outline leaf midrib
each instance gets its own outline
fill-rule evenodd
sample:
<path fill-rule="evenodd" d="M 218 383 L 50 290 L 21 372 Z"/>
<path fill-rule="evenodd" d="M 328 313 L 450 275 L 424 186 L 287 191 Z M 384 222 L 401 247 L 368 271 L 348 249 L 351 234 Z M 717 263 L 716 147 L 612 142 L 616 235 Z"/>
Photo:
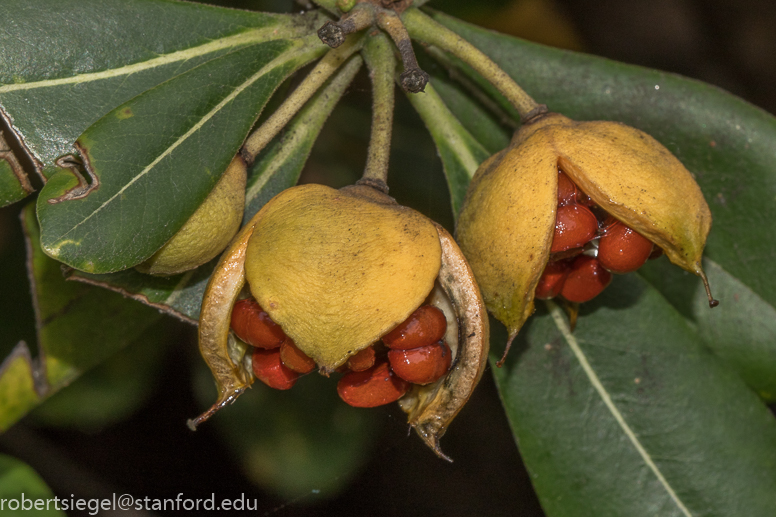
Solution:
<path fill-rule="evenodd" d="M 291 38 L 300 36 L 304 31 L 298 28 L 292 27 L 279 28 L 275 25 L 250 30 L 222 38 L 200 45 L 162 55 L 156 58 L 116 68 L 95 72 L 76 75 L 69 77 L 14 84 L 8 84 L 0 86 L 0 94 L 10 92 L 31 90 L 40 88 L 87 83 L 102 80 L 133 74 L 166 65 L 187 60 L 221 51 L 279 39 Z"/>
<path fill-rule="evenodd" d="M 546 301 L 547 306 L 556 326 L 571 349 L 590 382 L 620 427 L 637 451 L 645 463 L 653 473 L 677 506 L 686 517 L 692 517 L 692 515 L 668 482 L 634 432 L 627 423 L 624 417 L 612 400 L 608 392 L 591 366 L 568 325 L 559 306 L 551 301 Z"/>
<path fill-rule="evenodd" d="M 307 53 L 317 52 L 320 46 L 310 45 L 312 41 L 317 41 L 317 34 L 294 40 L 294 49 L 285 52 L 268 63 L 236 88 L 171 145 L 161 153 L 155 159 L 114 194 L 71 228 L 57 238 L 60 242 L 123 194 L 127 189 L 152 170 L 160 162 L 170 154 L 241 93 L 262 77 L 274 69 Z M 57 255 L 57 248 L 52 248 L 51 252 Z"/>

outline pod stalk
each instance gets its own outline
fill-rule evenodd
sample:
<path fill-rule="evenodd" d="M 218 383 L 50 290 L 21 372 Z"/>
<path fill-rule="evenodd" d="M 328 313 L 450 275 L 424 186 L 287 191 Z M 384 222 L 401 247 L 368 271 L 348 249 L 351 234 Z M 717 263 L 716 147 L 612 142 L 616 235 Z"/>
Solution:
<path fill-rule="evenodd" d="M 294 91 L 266 121 L 248 137 L 240 152 L 246 163 L 250 166 L 258 155 L 315 93 L 340 67 L 347 59 L 361 48 L 363 43 L 363 38 L 352 38 L 339 48 L 328 52 L 305 78 Z"/>
<path fill-rule="evenodd" d="M 410 8 L 403 14 L 402 19 L 410 36 L 415 39 L 437 47 L 456 56 L 474 69 L 499 90 L 515 108 L 520 115 L 522 121 L 528 120 L 539 114 L 536 110 L 541 106 L 531 97 L 505 72 L 487 56 L 473 45 L 449 29 L 415 8 Z"/>
<path fill-rule="evenodd" d="M 364 174 L 359 184 L 365 184 L 387 193 L 387 183 L 395 99 L 394 78 L 396 67 L 396 61 L 389 39 L 383 34 L 379 32 L 368 37 L 363 53 L 364 58 L 370 73 L 373 89 L 373 104 L 371 133 L 366 166 Z"/>

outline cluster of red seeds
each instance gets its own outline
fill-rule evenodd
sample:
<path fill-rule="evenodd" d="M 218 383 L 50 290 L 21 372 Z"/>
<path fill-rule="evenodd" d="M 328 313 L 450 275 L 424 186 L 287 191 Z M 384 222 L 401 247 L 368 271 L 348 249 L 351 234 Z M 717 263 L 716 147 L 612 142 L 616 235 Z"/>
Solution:
<path fill-rule="evenodd" d="M 350 357 L 347 362 L 339 371 L 344 374 L 338 383 L 337 389 L 340 396 L 346 403 L 358 407 L 374 407 L 396 401 L 408 391 L 412 384 L 428 384 L 441 378 L 450 368 L 452 355 L 450 348 L 444 341 L 447 325 L 444 314 L 441 310 L 431 305 L 423 305 L 407 318 L 403 323 L 383 337 L 382 342 L 372 345 Z M 294 385 L 300 374 L 306 374 L 315 369 L 316 363 L 296 346 L 293 342 L 259 305 L 253 298 L 236 301 L 231 318 L 231 326 L 236 335 L 244 342 L 253 346 L 252 361 L 254 375 L 265 384 L 276 389 L 287 390 Z"/>
<path fill-rule="evenodd" d="M 569 179 L 567 175 L 559 170 L 558 187 L 558 203 L 555 230 L 551 247 L 550 261 L 543 272 L 536 289 L 536 299 L 549 299 L 560 296 L 571 302 L 586 302 L 600 294 L 611 281 L 611 273 L 623 274 L 637 270 L 650 258 L 658 257 L 663 252 L 658 248 L 653 250 L 653 243 L 627 226 L 608 215 L 601 209 Z"/>

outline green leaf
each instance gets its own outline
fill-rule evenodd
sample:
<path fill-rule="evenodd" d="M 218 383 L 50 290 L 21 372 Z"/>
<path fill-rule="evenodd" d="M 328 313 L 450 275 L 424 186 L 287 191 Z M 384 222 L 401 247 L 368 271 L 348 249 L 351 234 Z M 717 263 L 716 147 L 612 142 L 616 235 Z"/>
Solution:
<path fill-rule="evenodd" d="M 6 430 L 29 411 L 40 403 L 43 397 L 39 392 L 35 383 L 31 356 L 26 342 L 20 342 L 4 360 L 0 366 L 0 432 Z"/>
<path fill-rule="evenodd" d="M 337 397 L 335 380 L 314 373 L 300 378 L 291 390 L 285 391 L 274 390 L 258 382 L 240 397 L 239 402 L 220 411 L 208 425 L 215 425 L 236 458 L 240 461 L 247 476 L 258 485 L 276 492 L 283 498 L 292 499 L 310 495 L 311 491 L 317 496 L 330 497 L 345 489 L 367 460 L 376 435 L 378 413 L 348 406 Z M 211 373 L 201 364 L 196 387 L 203 408 L 208 407 L 214 395 Z"/>
<path fill-rule="evenodd" d="M 159 319 L 135 341 L 77 379 L 73 383 L 56 393 L 33 411 L 30 416 L 35 423 L 55 427 L 77 429 L 85 433 L 93 434 L 108 426 L 124 420 L 137 411 L 152 395 L 157 386 L 158 377 L 161 372 L 164 354 L 173 338 L 169 323 Z"/>
<path fill-rule="evenodd" d="M 660 294 L 635 275 L 619 277 L 596 301 L 585 304 L 573 335 L 561 310 L 552 303 L 550 313 L 541 309 L 518 336 L 505 368 L 493 370 L 516 439 L 545 511 L 551 516 L 661 516 L 720 515 L 771 516 L 776 503 L 776 422 L 767 407 L 720 360 L 703 346 L 697 332 Z M 494 336 L 499 343 L 504 336 Z"/>
<path fill-rule="evenodd" d="M 704 260 L 704 268 L 714 291 L 715 296 L 726 301 L 710 312 L 705 290 L 699 278 L 672 265 L 665 258 L 648 264 L 638 272 L 663 294 L 683 316 L 694 323 L 701 339 L 733 368 L 751 388 L 767 401 L 776 403 L 776 310 L 740 281 L 728 273 L 717 263 L 709 259 Z"/>
<path fill-rule="evenodd" d="M 4 161 L 0 161 L 0 208 L 6 206 L 22 199 L 29 194 L 22 186 L 17 177 L 8 163 Z"/>
<path fill-rule="evenodd" d="M 450 192 L 453 213 L 457 214 L 464 199 L 468 185 L 481 162 L 488 158 L 490 154 L 461 124 L 458 120 L 445 105 L 433 86 L 428 84 L 423 94 L 406 94 L 413 106 L 420 115 L 433 138 L 442 161 Z"/>
<path fill-rule="evenodd" d="M 579 120 L 617 120 L 646 131 L 666 146 L 695 174 L 713 214 L 714 221 L 707 245 L 707 255 L 772 306 L 776 306 L 776 263 L 773 259 L 771 226 L 765 222 L 776 218 L 776 145 L 776 118 L 736 97 L 710 85 L 663 72 L 637 67 L 587 55 L 545 47 L 474 27 L 436 12 L 434 18 L 471 42 L 494 60 L 539 102 L 547 104 L 550 109 Z M 460 119 L 467 127 L 475 121 Z M 471 80 L 480 81 L 473 74 Z"/>
<path fill-rule="evenodd" d="M 23 222 L 31 255 L 28 259 L 38 331 L 38 357 L 33 361 L 27 343 L 21 342 L 0 366 L 0 431 L 7 429 L 26 413 L 56 391 L 69 384 L 84 372 L 141 336 L 144 331 L 160 317 L 157 311 L 111 292 L 86 285 L 67 281 L 62 277 L 61 265 L 44 254 L 38 245 L 39 235 L 33 205 L 28 205 L 23 212 Z"/>
<path fill-rule="evenodd" d="M 0 133 L 0 208 L 22 199 L 31 193 L 33 189 L 27 176 L 14 153 L 8 145 L 1 130 Z"/>
<path fill-rule="evenodd" d="M 19 516 L 28 515 L 32 509 L 36 515 L 55 517 L 65 517 L 65 512 L 55 509 L 54 502 L 54 494 L 41 477 L 28 465 L 16 459 L 6 455 L 0 455 L 0 499 L 4 503 L 2 511 L 5 516 Z M 12 506 L 16 506 L 17 510 L 12 510 Z M 47 499 L 49 502 L 48 509 L 46 503 Z"/>
<path fill-rule="evenodd" d="M 239 148 L 262 108 L 279 84 L 290 74 L 322 53 L 326 46 L 309 37 L 295 40 L 278 40 L 252 45 L 211 60 L 152 89 L 117 107 L 85 131 L 76 142 L 92 182 L 84 193 L 78 187 L 78 178 L 65 168 L 50 178 L 37 201 L 43 248 L 53 257 L 77 269 L 95 273 L 112 272 L 134 266 L 149 257 L 177 232 L 207 196 Z"/>
<path fill-rule="evenodd" d="M 112 290 L 142 303 L 158 309 L 183 321 L 195 325 L 199 318 L 200 307 L 207 283 L 218 260 L 217 258 L 211 262 L 191 271 L 171 277 L 154 276 L 143 274 L 133 269 L 107 274 L 91 274 L 73 270 L 68 279 L 93 285 Z"/>
<path fill-rule="evenodd" d="M 250 172 L 247 184 L 244 221 L 248 220 L 271 198 L 296 183 L 312 147 L 326 120 L 359 69 L 362 60 L 356 57 L 343 66 L 289 123 L 284 132 L 259 155 Z M 173 277 L 154 277 L 130 270 L 108 274 L 98 275 L 74 271 L 70 278 L 114 290 L 159 309 L 190 323 L 198 321 L 201 302 L 207 282 L 217 260 L 193 271 Z"/>
<path fill-rule="evenodd" d="M 57 157 L 73 152 L 72 144 L 83 131 L 112 109 L 148 89 L 214 58 L 243 47 L 272 39 L 300 36 L 314 30 L 323 20 L 317 12 L 298 16 L 240 11 L 183 2 L 151 2 L 143 0 L 31 0 L 24 2 L 11 2 L 3 6 L 4 22 L 0 30 L 0 109 L 32 158 L 38 171 L 53 164 Z"/>

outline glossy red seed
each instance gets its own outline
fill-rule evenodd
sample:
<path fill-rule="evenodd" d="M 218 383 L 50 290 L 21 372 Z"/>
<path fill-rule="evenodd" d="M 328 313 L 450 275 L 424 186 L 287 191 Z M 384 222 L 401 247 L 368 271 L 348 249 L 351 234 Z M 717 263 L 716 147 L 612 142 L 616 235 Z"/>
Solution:
<path fill-rule="evenodd" d="M 581 255 L 575 259 L 571 266 L 571 270 L 565 280 L 560 294 L 568 301 L 582 303 L 592 299 L 602 292 L 605 287 L 610 284 L 612 276 L 608 271 L 602 267 L 596 258 L 585 255 Z"/>
<path fill-rule="evenodd" d="M 371 346 L 360 351 L 349 358 L 347 364 L 349 369 L 357 372 L 366 370 L 372 367 L 375 363 L 375 349 Z"/>
<path fill-rule="evenodd" d="M 286 367 L 301 374 L 305 374 L 314 370 L 316 366 L 316 362 L 296 346 L 292 339 L 287 337 L 280 346 L 280 354 L 281 360 Z"/>
<path fill-rule="evenodd" d="M 587 208 L 581 205 L 575 204 L 570 205 L 560 206 L 557 209 L 555 230 L 551 247 L 551 253 L 555 253 L 573 248 L 577 248 L 582 246 L 594 238 L 598 228 L 598 222 L 594 214 Z"/>
<path fill-rule="evenodd" d="M 411 385 L 393 373 L 386 361 L 378 363 L 370 369 L 359 372 L 348 372 L 338 381 L 337 390 L 342 400 L 353 407 L 374 407 L 394 402 L 404 395 Z"/>
<path fill-rule="evenodd" d="M 405 321 L 382 338 L 386 346 L 393 349 L 408 349 L 433 344 L 444 337 L 447 325 L 444 313 L 438 308 L 432 305 L 423 305 L 410 315 Z"/>
<path fill-rule="evenodd" d="M 236 335 L 245 342 L 255 347 L 270 349 L 279 347 L 286 337 L 281 327 L 272 321 L 269 316 L 254 299 L 249 298 L 236 301 L 231 317 L 231 326 Z"/>
<path fill-rule="evenodd" d="M 281 361 L 279 348 L 272 349 L 254 348 L 252 356 L 252 367 L 254 375 L 263 383 L 275 389 L 284 390 L 290 389 L 294 385 L 298 378 L 299 374 L 285 366 Z"/>
<path fill-rule="evenodd" d="M 568 275 L 571 268 L 570 261 L 566 260 L 562 260 L 548 263 L 543 272 L 535 291 L 535 298 L 542 300 L 550 299 L 559 295 L 565 280 Z"/>
<path fill-rule="evenodd" d="M 621 222 L 617 221 L 607 227 L 605 232 L 600 239 L 598 249 L 598 262 L 606 269 L 613 273 L 623 274 L 638 270 L 648 259 L 653 249 L 653 243 Z"/>
<path fill-rule="evenodd" d="M 443 340 L 439 342 L 429 345 L 407 350 L 389 350 L 388 355 L 388 360 L 395 374 L 410 383 L 423 385 L 436 381 L 448 372 L 453 357 L 449 347 Z"/>
<path fill-rule="evenodd" d="M 577 203 L 577 187 L 566 174 L 559 170 L 558 179 L 558 204 L 559 206 Z"/>

